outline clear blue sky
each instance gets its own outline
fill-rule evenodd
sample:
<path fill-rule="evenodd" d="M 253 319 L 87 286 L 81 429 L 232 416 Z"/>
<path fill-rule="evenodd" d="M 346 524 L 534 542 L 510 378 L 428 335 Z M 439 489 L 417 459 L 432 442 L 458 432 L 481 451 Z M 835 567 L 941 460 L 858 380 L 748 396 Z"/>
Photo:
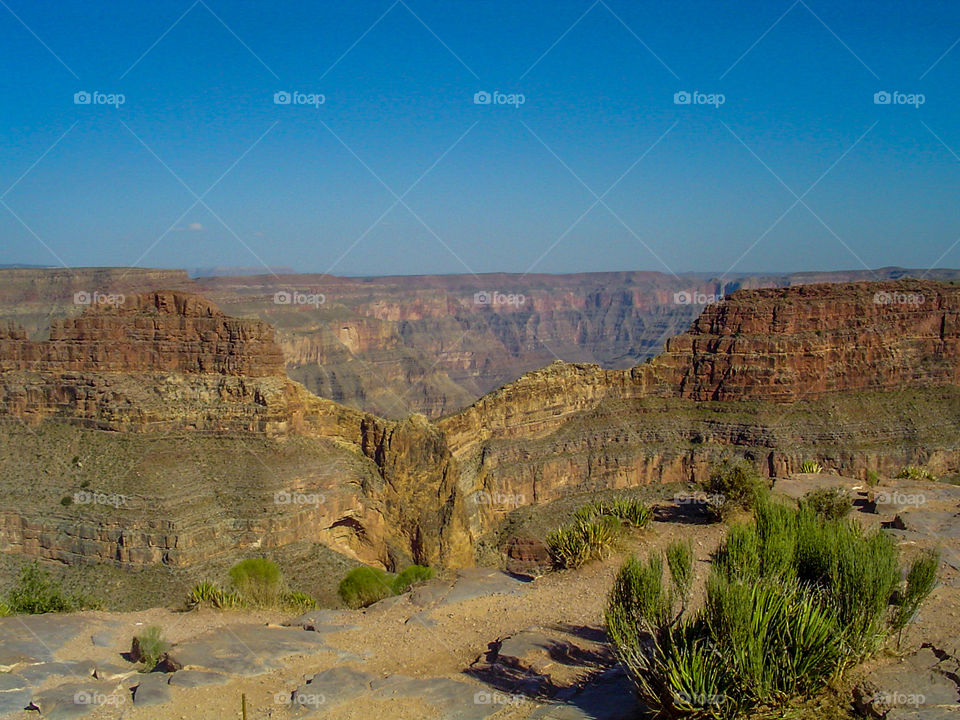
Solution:
<path fill-rule="evenodd" d="M 4 0 L 0 4 L 0 263 L 181 267 L 261 265 L 350 274 L 619 270 L 756 271 L 906 266 L 960 266 L 960 235 L 960 44 L 960 6 L 955 2 L 779 0 L 645 2 L 576 0 L 452 2 L 428 0 L 327 2 Z M 475 104 L 475 92 L 523 93 L 523 105 Z M 277 91 L 323 94 L 322 105 L 274 104 Z M 723 105 L 674 103 L 675 92 L 723 93 Z M 75 92 L 123 94 L 123 105 L 74 104 Z M 875 92 L 923 93 L 923 105 L 874 103 Z"/>

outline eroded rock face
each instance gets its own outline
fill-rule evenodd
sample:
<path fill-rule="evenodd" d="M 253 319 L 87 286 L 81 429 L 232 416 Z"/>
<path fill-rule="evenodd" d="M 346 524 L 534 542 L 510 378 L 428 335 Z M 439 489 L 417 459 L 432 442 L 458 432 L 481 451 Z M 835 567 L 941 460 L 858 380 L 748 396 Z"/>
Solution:
<path fill-rule="evenodd" d="M 156 520 L 29 512 L 28 498 L 0 517 L 0 540 L 8 550 L 64 559 L 85 558 L 135 564 L 189 564 L 205 554 L 240 547 L 278 547 L 305 538 L 329 544 L 365 561 L 391 566 L 412 560 L 429 565 L 471 565 L 473 541 L 500 517 L 519 505 L 550 500 L 571 492 L 701 479 L 726 451 L 746 455 L 767 476 L 792 472 L 811 455 L 846 475 L 863 476 L 868 469 L 891 473 L 907 464 L 927 464 L 936 471 L 955 471 L 960 463 L 954 440 L 960 429 L 960 288 L 941 283 L 905 281 L 742 291 L 706 311 L 688 333 L 668 343 L 668 352 L 630 370 L 605 370 L 596 365 L 553 363 L 485 396 L 464 411 L 434 423 L 419 414 L 393 422 L 316 397 L 284 375 L 281 354 L 266 323 L 229 318 L 208 300 L 183 292 L 154 291 L 56 323 L 48 341 L 31 341 L 25 332 L 11 326 L 0 332 L 0 399 L 6 415 L 36 423 L 52 419 L 141 434 L 204 431 L 274 439 L 279 446 L 302 437 L 324 444 L 322 464 L 342 468 L 329 483 L 308 469 L 289 476 L 291 489 L 330 494 L 331 502 L 319 508 L 210 507 L 210 523 L 158 490 L 148 498 L 163 517 Z M 197 486 L 233 484 L 206 477 Z"/>
<path fill-rule="evenodd" d="M 753 398 L 786 401 L 814 397 L 833 392 L 945 385 L 960 383 L 960 286 L 906 279 L 894 282 L 804 286 L 793 288 L 734 292 L 727 301 L 707 307 L 688 332 L 670 340 L 655 365 L 666 370 L 665 379 L 677 388 L 680 396 L 697 400 L 739 400 Z"/>

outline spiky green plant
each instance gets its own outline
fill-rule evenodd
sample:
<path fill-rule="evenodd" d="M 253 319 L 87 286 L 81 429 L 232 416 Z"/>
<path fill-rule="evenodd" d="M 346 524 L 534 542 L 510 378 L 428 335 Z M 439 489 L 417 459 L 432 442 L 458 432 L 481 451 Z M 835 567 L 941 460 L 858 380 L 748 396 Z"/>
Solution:
<path fill-rule="evenodd" d="M 689 599 L 693 577 L 693 551 L 691 542 L 678 540 L 671 543 L 666 549 L 665 554 L 670 575 L 674 590 L 685 606 Z"/>
<path fill-rule="evenodd" d="M 142 663 L 146 671 L 155 667 L 169 646 L 167 641 L 163 638 L 161 628 L 157 626 L 149 626 L 133 638 L 131 654 L 137 661 Z"/>
<path fill-rule="evenodd" d="M 642 528 L 646 526 L 652 518 L 653 512 L 651 508 L 641 500 L 634 499 L 618 498 L 613 501 L 609 508 L 608 512 L 604 513 L 618 518 L 623 522 L 635 528 Z"/>
<path fill-rule="evenodd" d="M 291 591 L 283 594 L 281 599 L 283 605 L 297 612 L 305 612 L 316 608 L 317 604 L 316 600 L 308 594 L 300 591 Z"/>
<path fill-rule="evenodd" d="M 806 460 L 801 463 L 799 471 L 800 473 L 815 474 L 820 474 L 824 469 L 822 465 L 813 460 Z"/>
<path fill-rule="evenodd" d="M 909 465 L 900 470 L 896 476 L 899 479 L 907 479 L 929 481 L 936 481 L 936 476 L 931 473 L 927 468 L 921 466 Z"/>

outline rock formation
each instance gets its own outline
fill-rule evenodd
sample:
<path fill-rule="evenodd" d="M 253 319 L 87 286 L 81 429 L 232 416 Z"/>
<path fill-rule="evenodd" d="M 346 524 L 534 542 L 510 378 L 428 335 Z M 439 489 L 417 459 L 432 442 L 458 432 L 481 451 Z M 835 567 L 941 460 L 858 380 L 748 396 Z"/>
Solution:
<path fill-rule="evenodd" d="M 475 541 L 516 505 L 549 500 L 567 493 L 656 482 L 686 482 L 702 478 L 716 460 L 730 452 L 747 457 L 771 477 L 795 470 L 804 459 L 815 459 L 853 476 L 873 469 L 891 473 L 911 462 L 954 473 L 960 465 L 955 439 L 960 430 L 960 287 L 942 283 L 904 280 L 740 291 L 706 310 L 688 332 L 668 342 L 665 354 L 627 370 L 605 370 L 597 365 L 553 363 L 485 396 L 461 412 L 433 423 L 421 415 L 391 421 L 314 396 L 283 373 L 283 358 L 268 324 L 229 317 L 204 298 L 180 291 L 155 291 L 92 307 L 78 316 L 56 321 L 47 340 L 32 340 L 24 329 L 8 325 L 0 333 L 0 398 L 6 419 L 28 423 L 6 446 L 4 474 L 8 479 L 42 455 L 42 467 L 56 466 L 86 443 L 104 443 L 103 454 L 142 459 L 135 473 L 67 469 L 80 485 L 55 477 L 44 480 L 40 491 L 12 480 L 0 519 L 0 548 L 70 561 L 85 559 L 132 565 L 190 565 L 207 556 L 254 548 L 278 548 L 308 539 L 389 568 L 410 560 L 433 565 L 470 565 Z M 70 489 L 125 497 L 117 512 L 56 502 Z M 325 497 L 322 503 L 277 502 L 277 497 Z M 253 453 L 259 463 L 236 464 L 236 454 Z M 191 447 L 196 457 L 176 455 Z"/>

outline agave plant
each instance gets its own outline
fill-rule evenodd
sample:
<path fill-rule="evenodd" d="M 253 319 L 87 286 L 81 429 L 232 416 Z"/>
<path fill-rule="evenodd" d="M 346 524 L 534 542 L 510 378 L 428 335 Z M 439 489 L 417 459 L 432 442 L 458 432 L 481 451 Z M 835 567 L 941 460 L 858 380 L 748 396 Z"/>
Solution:
<path fill-rule="evenodd" d="M 800 467 L 800 473 L 819 474 L 824 470 L 823 466 L 817 462 L 812 460 L 804 460 Z"/>

